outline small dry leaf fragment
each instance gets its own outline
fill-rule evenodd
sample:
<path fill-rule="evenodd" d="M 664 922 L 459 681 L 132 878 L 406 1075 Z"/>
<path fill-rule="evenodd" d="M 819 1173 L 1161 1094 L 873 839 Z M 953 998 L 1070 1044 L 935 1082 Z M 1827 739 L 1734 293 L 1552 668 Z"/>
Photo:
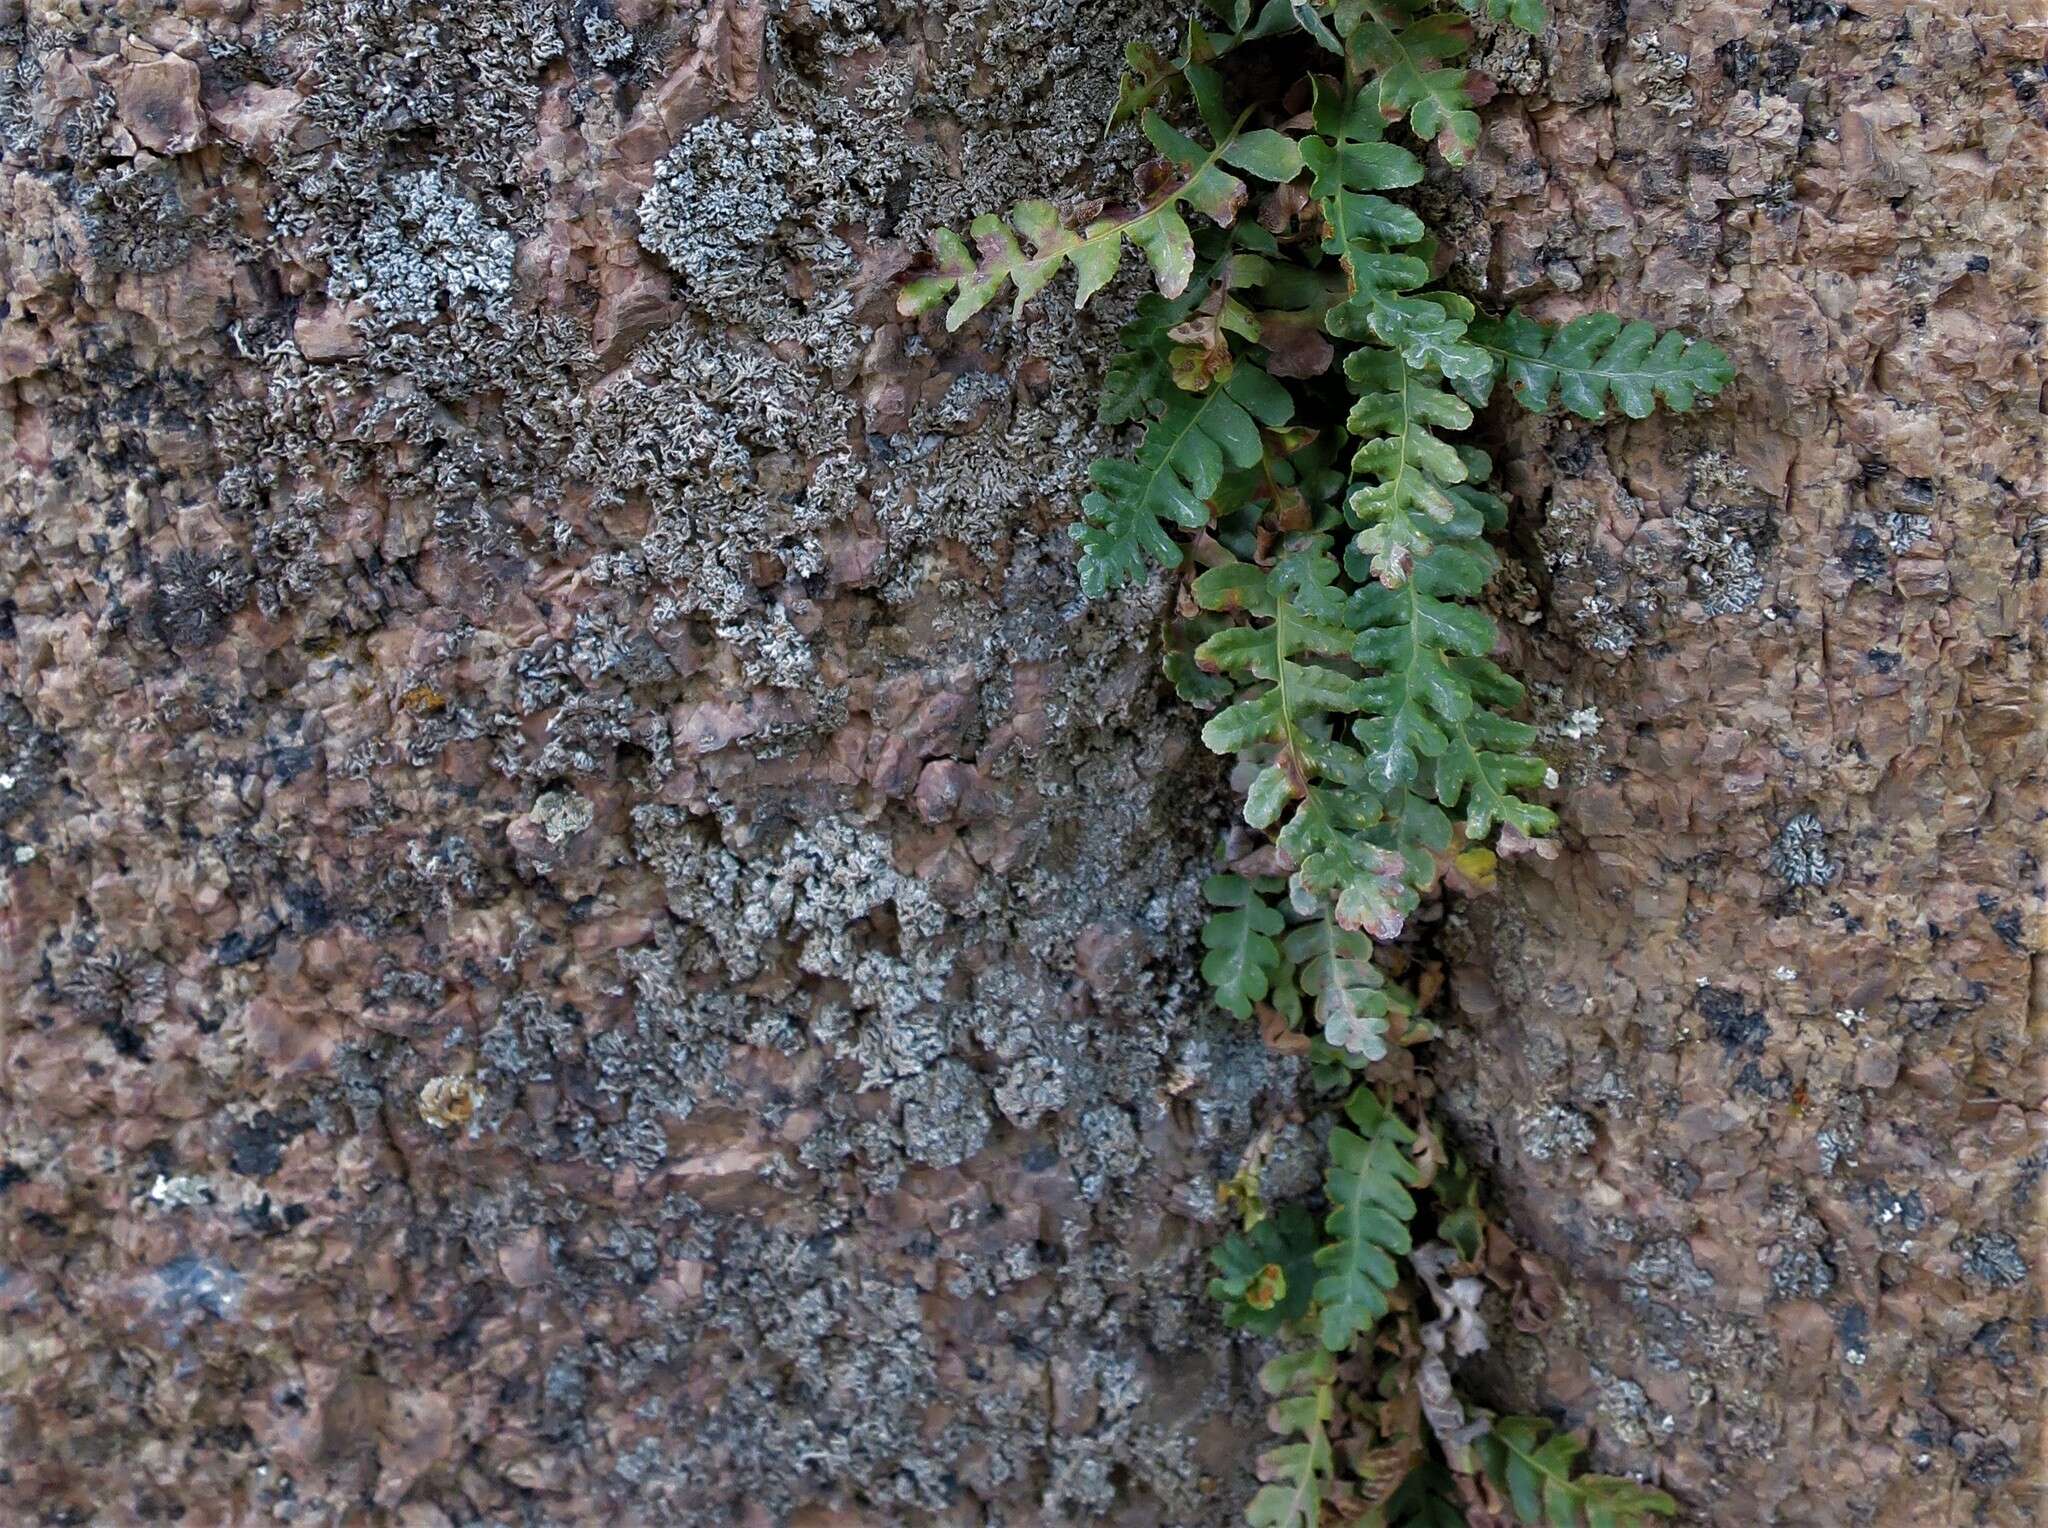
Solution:
<path fill-rule="evenodd" d="M 482 1100 L 482 1091 L 470 1077 L 457 1074 L 444 1074 L 430 1079 L 421 1089 L 418 1101 L 420 1114 L 428 1123 L 442 1130 L 459 1129 L 470 1122 Z"/>

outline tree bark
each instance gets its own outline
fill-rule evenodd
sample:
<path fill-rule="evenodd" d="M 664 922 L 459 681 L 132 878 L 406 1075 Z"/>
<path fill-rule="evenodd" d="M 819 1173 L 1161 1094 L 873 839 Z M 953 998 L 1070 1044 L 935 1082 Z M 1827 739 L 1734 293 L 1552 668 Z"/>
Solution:
<path fill-rule="evenodd" d="M 891 290 L 923 234 L 1028 196 L 1116 187 L 1133 151 L 1098 145 L 1126 39 L 1173 27 L 1162 6 L 625 0 L 185 0 L 168 7 L 0 0 L 0 414 L 9 461 L 0 575 L 0 1348 L 10 1521 L 791 1524 L 1236 1522 L 1261 1424 L 1250 1351 L 1227 1341 L 1203 1292 L 1221 1182 L 1271 1121 L 1270 1196 L 1314 1183 L 1295 1065 L 1213 1010 L 1194 971 L 1199 895 L 1229 792 L 1155 668 L 1165 583 L 1090 606 L 1075 594 L 1066 529 L 1090 459 L 1117 446 L 1092 415 L 1117 313 L 998 315 L 950 341 L 894 317 Z M 1497 417 L 1521 555 L 1506 611 L 1563 784 L 1564 851 L 1445 918 L 1453 1008 L 1435 1058 L 1449 1115 L 1521 1242 L 1556 1269 L 1561 1309 L 1480 1372 L 1484 1391 L 1591 1425 L 1602 1463 L 1656 1474 L 1701 1522 L 2031 1522 L 2038 1308 L 2030 1267 L 2042 1025 L 2041 18 L 2000 6 L 1558 2 L 1540 42 L 1493 41 L 1487 152 L 1426 188 L 1474 293 L 1563 315 L 1598 305 L 1699 329 L 1736 356 L 1741 383 L 1699 418 L 1601 427 Z"/>

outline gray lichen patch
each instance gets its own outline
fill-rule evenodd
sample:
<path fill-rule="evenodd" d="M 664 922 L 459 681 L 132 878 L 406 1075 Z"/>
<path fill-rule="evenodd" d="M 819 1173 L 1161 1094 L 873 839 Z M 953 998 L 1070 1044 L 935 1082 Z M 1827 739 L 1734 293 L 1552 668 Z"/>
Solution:
<path fill-rule="evenodd" d="M 1521 1120 L 1519 1133 L 1523 1152 L 1533 1160 L 1542 1161 L 1585 1155 L 1597 1142 L 1597 1133 L 1591 1120 L 1577 1110 L 1563 1105 L 1553 1104 L 1539 1110 L 1526 1111 Z"/>
<path fill-rule="evenodd" d="M 590 801 L 572 791 L 558 790 L 545 793 L 537 799 L 530 814 L 550 844 L 560 845 L 590 826 L 594 819 L 594 809 Z"/>
<path fill-rule="evenodd" d="M 1810 811 L 1797 814 L 1786 821 L 1773 841 L 1768 855 L 1770 870 L 1788 886 L 1796 889 L 1822 887 L 1832 884 L 1841 875 L 1841 865 L 1830 854 L 1827 833 L 1817 814 Z"/>
<path fill-rule="evenodd" d="M 793 165 L 816 153 L 814 133 L 805 125 L 758 119 L 749 124 L 714 116 L 694 124 L 656 165 L 654 182 L 639 202 L 639 241 L 691 284 L 703 284 L 715 276 L 748 271 L 761 280 L 760 251 L 794 207 L 785 182 Z"/>
<path fill-rule="evenodd" d="M 515 242 L 509 231 L 490 225 L 480 208 L 444 172 L 428 169 L 395 176 L 384 199 L 352 239 L 336 247 L 331 254 L 327 293 L 337 299 L 361 298 L 377 311 L 399 320 L 429 323 L 449 304 L 472 301 L 488 312 L 499 311 L 511 293 Z"/>
<path fill-rule="evenodd" d="M 2015 1239 L 2002 1233 L 1973 1236 L 1962 1247 L 1964 1271 L 1973 1279 L 1992 1287 L 2015 1288 L 2025 1283 L 2029 1276 L 2028 1264 Z"/>
<path fill-rule="evenodd" d="M 905 1150 L 913 1160 L 933 1166 L 952 1166 L 970 1159 L 986 1144 L 990 1129 L 987 1086 L 971 1068 L 956 1060 L 942 1060 L 903 1089 Z"/>

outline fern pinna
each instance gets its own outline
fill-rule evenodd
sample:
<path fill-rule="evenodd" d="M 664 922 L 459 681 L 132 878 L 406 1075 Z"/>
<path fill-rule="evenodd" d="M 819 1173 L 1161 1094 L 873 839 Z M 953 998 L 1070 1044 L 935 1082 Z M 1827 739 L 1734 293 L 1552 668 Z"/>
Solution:
<path fill-rule="evenodd" d="M 1237 760 L 1245 823 L 1262 846 L 1210 880 L 1202 969 L 1225 1010 L 1302 1036 L 1318 1083 L 1349 1089 L 1345 1123 L 1332 1131 L 1325 1217 L 1284 1211 L 1253 1223 L 1219 1250 L 1213 1291 L 1233 1322 L 1263 1334 L 1312 1333 L 1311 1352 L 1268 1368 L 1276 1425 L 1299 1440 L 1266 1457 L 1254 1524 L 1422 1523 L 1450 1499 L 1528 1523 L 1634 1523 L 1672 1508 L 1660 1492 L 1569 1472 L 1576 1444 L 1530 1419 L 1475 1420 L 1448 1436 L 1398 1422 L 1398 1396 L 1363 1403 L 1343 1380 L 1362 1353 L 1379 1375 L 1420 1372 L 1415 1249 L 1418 1129 L 1383 1095 L 1346 1079 L 1432 1032 L 1372 959 L 1453 866 L 1482 882 L 1495 854 L 1531 850 L 1557 823 L 1538 795 L 1554 782 L 1517 710 L 1524 690 L 1495 660 L 1500 633 L 1478 602 L 1500 561 L 1488 543 L 1508 514 L 1469 431 L 1500 383 L 1525 407 L 1642 418 L 1658 404 L 1685 411 L 1726 384 L 1731 367 L 1713 345 L 1598 313 L 1554 325 L 1517 312 L 1495 320 L 1432 280 L 1438 246 L 1399 193 L 1423 180 L 1428 156 L 1461 165 L 1480 137 L 1467 54 L 1475 16 L 1536 31 L 1546 22 L 1541 0 L 1210 0 L 1172 56 L 1133 44 L 1111 125 L 1133 118 L 1158 154 L 1133 205 L 1072 219 L 1040 200 L 933 240 L 934 266 L 902 288 L 899 308 L 959 327 L 1007 292 L 1017 313 L 1071 265 L 1081 305 L 1112 280 L 1127 243 L 1151 266 L 1158 291 L 1140 300 L 1106 376 L 1103 419 L 1143 427 L 1133 455 L 1095 463 L 1075 534 L 1083 591 L 1097 597 L 1166 567 L 1183 578 L 1165 663 L 1178 692 L 1210 714 L 1204 744 Z M 1300 91 L 1234 100 L 1227 70 L 1257 42 L 1261 82 L 1291 47 L 1307 79 Z M 1476 1200 L 1423 1218 L 1476 1217 Z"/>

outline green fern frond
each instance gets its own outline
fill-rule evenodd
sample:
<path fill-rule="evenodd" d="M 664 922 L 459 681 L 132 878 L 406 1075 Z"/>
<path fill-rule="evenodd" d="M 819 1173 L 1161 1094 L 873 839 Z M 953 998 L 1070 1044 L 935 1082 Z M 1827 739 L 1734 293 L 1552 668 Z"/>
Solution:
<path fill-rule="evenodd" d="M 1553 399 L 1570 411 L 1590 420 L 1604 418 L 1612 405 L 1634 420 L 1648 417 L 1659 400 L 1679 412 L 1690 411 L 1701 398 L 1713 398 L 1733 376 L 1733 365 L 1719 347 L 1672 330 L 1661 334 L 1646 321 L 1625 322 L 1614 314 L 1592 313 L 1552 327 L 1514 311 L 1501 320 L 1473 324 L 1472 339 L 1499 359 L 1516 398 L 1533 412 L 1545 411 Z"/>
<path fill-rule="evenodd" d="M 1440 370 L 1412 363 L 1395 350 L 1363 345 L 1346 357 L 1346 374 L 1358 394 L 1346 422 L 1348 431 L 1362 440 L 1353 460 L 1354 479 L 1362 479 L 1347 506 L 1355 522 L 1386 529 L 1379 537 L 1360 540 L 1360 549 L 1376 557 L 1405 551 L 1405 561 L 1395 561 L 1393 569 L 1403 568 L 1444 536 L 1468 541 L 1486 528 L 1453 490 L 1471 477 L 1467 458 L 1437 432 L 1468 429 L 1474 418 L 1470 405 L 1446 387 Z"/>
<path fill-rule="evenodd" d="M 1244 182 L 1221 167 L 1237 136 L 1234 128 L 1208 149 L 1181 134 L 1156 113 L 1147 112 L 1143 122 L 1144 134 L 1180 172 L 1180 178 L 1137 210 L 1096 219 L 1080 230 L 1069 227 L 1055 204 L 1037 200 L 1020 203 L 1007 220 L 987 213 L 969 225 L 974 250 L 949 230 L 940 230 L 931 240 L 937 271 L 907 283 L 898 295 L 898 311 L 909 317 L 928 311 L 950 298 L 945 327 L 955 330 L 997 298 L 1006 285 L 1015 287 L 1013 312 L 1017 314 L 1070 262 L 1077 274 L 1076 308 L 1082 307 L 1115 276 L 1126 242 L 1141 250 L 1163 295 L 1175 298 L 1187 289 L 1195 263 L 1195 240 L 1180 208 L 1190 206 L 1223 227 L 1232 224 L 1248 193 Z"/>
<path fill-rule="evenodd" d="M 1388 1295 L 1401 1277 L 1393 1258 L 1406 1256 L 1412 1249 L 1407 1224 L 1417 1212 L 1408 1188 L 1421 1176 L 1407 1152 L 1416 1136 L 1371 1090 L 1361 1087 L 1346 1101 L 1346 1113 L 1358 1130 L 1338 1128 L 1331 1133 L 1325 1188 L 1331 1206 L 1324 1226 L 1331 1239 L 1314 1254 L 1320 1275 L 1314 1287 L 1320 1339 L 1327 1350 L 1340 1354 L 1388 1314 Z"/>
<path fill-rule="evenodd" d="M 1213 717 L 1203 730 L 1203 741 L 1213 752 L 1245 755 L 1261 767 L 1246 796 L 1245 822 L 1274 832 L 1277 845 L 1293 864 L 1294 904 L 1304 914 L 1328 905 L 1341 926 L 1392 938 L 1416 900 L 1403 881 L 1401 858 L 1365 834 L 1384 818 L 1380 798 L 1365 787 L 1364 758 L 1338 730 L 1365 703 L 1361 682 L 1347 664 L 1358 639 L 1351 600 L 1338 585 L 1340 570 L 1326 535 L 1297 536 L 1271 570 L 1239 562 L 1211 569 L 1196 579 L 1192 593 L 1204 610 L 1243 612 L 1250 622 L 1220 631 L 1197 650 L 1198 662 L 1247 684 L 1251 692 Z"/>
<path fill-rule="evenodd" d="M 1203 886 L 1204 898 L 1218 910 L 1205 922 L 1202 937 L 1206 953 L 1200 972 L 1210 984 L 1220 1005 L 1239 1018 L 1250 1018 L 1254 1004 L 1266 998 L 1283 957 L 1275 937 L 1283 932 L 1286 923 L 1280 911 L 1264 900 L 1248 880 L 1232 873 L 1210 876 Z"/>
<path fill-rule="evenodd" d="M 1268 1411 L 1268 1426 L 1273 1432 L 1302 1440 L 1266 1450 L 1257 1460 L 1257 1476 L 1264 1483 L 1245 1510 L 1249 1528 L 1320 1528 L 1322 1504 L 1336 1473 L 1327 1427 L 1334 1414 L 1335 1366 L 1327 1352 L 1314 1348 L 1274 1358 L 1260 1368 L 1260 1385 L 1274 1400 Z"/>
<path fill-rule="evenodd" d="M 1360 18 L 1347 40 L 1347 60 L 1370 79 L 1362 92 L 1388 121 L 1406 120 L 1417 137 L 1434 143 L 1447 161 L 1460 165 L 1479 138 L 1479 124 L 1464 68 L 1453 66 L 1470 48 L 1473 36 L 1469 21 L 1431 10 L 1430 0 L 1363 0 Z"/>
<path fill-rule="evenodd" d="M 1313 1217 L 1298 1206 L 1285 1206 L 1241 1233 L 1232 1233 L 1209 1257 L 1218 1274 L 1208 1284 L 1208 1294 L 1223 1304 L 1226 1324 L 1262 1335 L 1272 1335 L 1307 1313 L 1315 1278 L 1314 1252 L 1318 1237 Z"/>
<path fill-rule="evenodd" d="M 1259 430 L 1285 425 L 1292 416 L 1293 398 L 1252 362 L 1238 360 L 1225 378 L 1198 395 L 1171 388 L 1151 402 L 1156 411 L 1134 460 L 1108 458 L 1092 463 L 1088 473 L 1097 490 L 1082 499 L 1083 522 L 1071 529 L 1081 547 L 1080 574 L 1083 590 L 1092 597 L 1145 574 L 1150 563 L 1177 568 L 1183 556 L 1167 525 L 1193 530 L 1206 526 L 1211 516 L 1210 497 L 1216 493 L 1227 467 L 1255 468 L 1266 455 Z"/>
<path fill-rule="evenodd" d="M 1482 456 L 1454 446 L 1436 432 L 1465 429 L 1473 421 L 1470 406 L 1446 387 L 1441 370 L 1416 368 L 1393 350 L 1362 346 L 1347 359 L 1347 375 L 1361 391 L 1347 424 L 1364 438 L 1352 465 L 1361 482 L 1347 503 L 1362 573 L 1371 575 L 1354 596 L 1353 625 L 1360 633 L 1352 655 L 1367 673 L 1362 697 L 1368 716 L 1355 727 L 1372 787 L 1383 795 L 1423 793 L 1446 813 L 1464 807 L 1466 836 L 1476 843 L 1505 822 L 1527 837 L 1538 837 L 1556 825 L 1554 813 L 1518 794 L 1546 780 L 1547 766 L 1529 751 L 1535 731 L 1503 714 L 1521 700 L 1521 687 L 1488 658 L 1499 637 L 1493 622 L 1474 604 L 1499 561 L 1483 541 L 1491 505 L 1465 488 L 1469 479 L 1491 469 Z M 1403 843 L 1417 859 L 1425 847 L 1443 848 L 1435 818 L 1424 808 L 1416 818 L 1418 838 Z"/>
<path fill-rule="evenodd" d="M 1319 80 L 1310 116 L 1315 132 L 1301 141 L 1301 155 L 1312 176 L 1310 192 L 1319 202 L 1333 242 L 1325 251 L 1339 255 L 1351 244 L 1405 245 L 1421 241 L 1427 232 L 1418 215 L 1377 193 L 1417 185 L 1423 174 L 1422 162 L 1409 150 L 1385 140 L 1383 123 L 1363 94 L 1344 95 Z"/>
<path fill-rule="evenodd" d="M 1265 181 L 1286 182 L 1300 173 L 1303 161 L 1294 138 L 1270 129 L 1246 130 L 1246 112 L 1232 118 L 1223 107 L 1221 82 L 1212 68 L 1183 59 L 1169 65 L 1148 54 L 1146 67 L 1162 71 L 1155 82 L 1137 87 L 1141 94 L 1170 75 L 1186 80 L 1213 145 L 1208 147 L 1182 133 L 1156 111 L 1142 111 L 1141 130 L 1177 177 L 1140 207 L 1095 219 L 1080 229 L 1072 228 L 1054 203 L 1037 199 L 1017 205 L 1007 220 L 992 213 L 979 217 L 968 227 L 973 247 L 949 230 L 939 230 L 930 241 L 936 270 L 907 282 L 898 294 L 897 311 L 911 317 L 947 303 L 945 326 L 954 331 L 995 299 L 1007 285 L 1014 288 L 1015 315 L 1070 263 L 1077 274 L 1076 308 L 1082 307 L 1115 276 L 1126 243 L 1137 247 L 1152 269 L 1160 293 L 1171 299 L 1187 291 L 1195 268 L 1196 238 L 1180 208 L 1193 208 L 1222 228 L 1234 224 L 1249 190 L 1231 168 Z M 1191 50 L 1202 36 L 1198 27 L 1191 34 Z"/>
<path fill-rule="evenodd" d="M 1311 1001 L 1326 1044 L 1356 1065 L 1379 1060 L 1386 1056 L 1388 1021 L 1401 994 L 1390 990 L 1385 977 L 1372 960 L 1372 942 L 1363 933 L 1340 926 L 1331 915 L 1321 914 L 1289 931 L 1283 943 L 1284 958 L 1295 969 L 1297 986 Z"/>
<path fill-rule="evenodd" d="M 1640 1528 L 1652 1517 L 1675 1516 L 1677 1504 L 1667 1494 L 1621 1477 L 1594 1475 L 1573 1477 L 1572 1469 L 1585 1444 L 1569 1433 L 1556 1432 L 1540 1417 L 1510 1416 L 1495 1419 L 1490 1431 L 1478 1440 L 1477 1453 L 1486 1474 L 1506 1495 L 1518 1519 L 1529 1528 Z"/>

